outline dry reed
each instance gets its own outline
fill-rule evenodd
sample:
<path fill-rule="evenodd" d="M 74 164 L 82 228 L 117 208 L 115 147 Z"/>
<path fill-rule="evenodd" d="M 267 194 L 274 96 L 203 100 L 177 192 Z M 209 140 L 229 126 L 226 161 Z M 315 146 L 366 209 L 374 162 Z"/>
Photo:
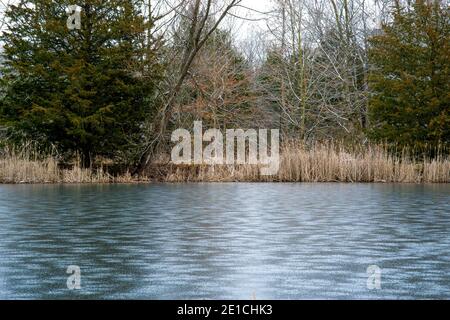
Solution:
<path fill-rule="evenodd" d="M 46 183 L 65 183 L 69 184 L 73 183 L 126 183 L 145 182 L 149 180 L 144 177 L 138 179 L 133 177 L 129 172 L 119 176 L 113 176 L 107 173 L 102 167 L 95 169 L 87 169 L 81 167 L 79 159 L 76 159 L 70 169 L 59 168 L 56 158 L 49 156 L 44 158 L 37 156 L 35 152 L 29 151 L 16 151 L 6 149 L 0 157 L 0 183 L 25 183 L 29 184 Z"/>
<path fill-rule="evenodd" d="M 281 150 L 280 169 L 277 176 L 261 176 L 258 166 L 243 165 L 237 166 L 170 166 L 165 178 L 169 182 L 230 182 L 234 181 L 243 182 L 372 182 L 395 183 L 450 183 L 450 160 L 448 156 L 440 155 L 433 159 L 426 159 L 422 161 L 413 160 L 406 151 L 399 156 L 392 155 L 384 146 L 363 146 L 350 151 L 341 145 L 329 144 L 317 144 L 309 148 L 301 143 L 285 143 Z"/>
<path fill-rule="evenodd" d="M 330 144 L 318 144 L 308 147 L 301 143 L 284 143 L 281 149 L 281 160 L 279 173 L 275 176 L 261 176 L 259 167 L 254 165 L 220 166 L 199 166 L 189 165 L 179 166 L 171 164 L 151 166 L 148 172 L 153 180 L 169 182 L 322 182 L 370 182 L 401 183 L 450 183 L 450 159 L 448 155 L 441 154 L 433 159 L 427 159 L 420 161 L 413 160 L 406 151 L 397 156 L 393 155 L 382 146 L 371 146 L 354 148 L 350 151 L 341 145 Z M 151 181 L 146 177 L 132 177 L 129 172 L 119 176 L 111 176 L 102 167 L 95 169 L 85 169 L 81 168 L 78 161 L 69 169 L 60 169 L 54 157 L 36 157 L 31 153 L 5 150 L 0 158 L 0 183 L 123 183 L 146 182 Z"/>

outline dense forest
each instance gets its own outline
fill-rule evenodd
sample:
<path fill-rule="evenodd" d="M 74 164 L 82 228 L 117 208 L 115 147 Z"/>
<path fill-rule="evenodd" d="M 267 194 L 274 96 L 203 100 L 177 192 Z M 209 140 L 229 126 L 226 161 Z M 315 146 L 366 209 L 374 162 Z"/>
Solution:
<path fill-rule="evenodd" d="M 397 155 L 415 171 L 416 161 L 440 161 L 439 181 L 449 182 L 448 145 L 450 140 L 450 9 L 446 0 L 267 0 L 267 11 L 263 12 L 247 7 L 244 0 L 175 0 L 171 1 L 131 0 L 112 1 L 90 0 L 18 0 L 6 2 L 1 22 L 0 117 L 0 149 L 17 150 L 32 145 L 38 154 L 52 155 L 58 163 L 67 165 L 78 159 L 82 168 L 91 168 L 106 164 L 130 175 L 140 175 L 171 149 L 170 133 L 177 128 L 192 128 L 193 121 L 202 120 L 205 127 L 221 129 L 232 128 L 274 128 L 280 130 L 283 150 L 324 150 L 327 159 L 335 148 L 346 148 L 345 155 L 365 148 L 366 156 L 376 146 L 382 149 L 386 158 Z M 266 28 L 246 30 L 244 37 L 237 24 L 256 21 Z M 307 169 L 302 168 L 302 177 L 287 175 L 284 180 L 306 180 Z M 361 180 L 375 180 L 370 169 L 364 168 Z M 345 176 L 340 178 L 331 173 L 329 178 L 317 178 L 309 180 L 354 180 Z M 70 16 L 79 14 L 79 26 L 70 25 Z M 68 12 L 69 5 L 77 5 L 78 9 Z M 345 161 L 336 163 L 337 171 L 342 166 Z M 420 181 L 426 175 L 422 167 Z"/>

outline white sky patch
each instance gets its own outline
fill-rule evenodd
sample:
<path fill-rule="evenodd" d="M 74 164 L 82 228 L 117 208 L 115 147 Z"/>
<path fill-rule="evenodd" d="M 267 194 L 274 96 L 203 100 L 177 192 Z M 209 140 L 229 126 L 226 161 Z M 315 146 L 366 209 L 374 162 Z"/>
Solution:
<path fill-rule="evenodd" d="M 272 10 L 273 6 L 273 0 L 242 0 L 240 8 L 233 11 L 238 16 L 248 19 L 249 20 L 242 20 L 231 17 L 228 20 L 228 24 L 232 21 L 234 28 L 239 30 L 239 36 L 242 37 L 248 34 L 251 30 L 256 29 L 264 29 L 266 25 L 265 15 L 258 12 L 268 12 Z M 14 3 L 18 1 L 14 0 L 0 0 L 0 19 L 2 21 L 3 13 L 8 3 Z M 244 7 L 250 8 L 246 10 Z"/>
<path fill-rule="evenodd" d="M 267 22 L 268 14 L 273 10 L 274 6 L 273 0 L 243 0 L 241 3 L 239 8 L 234 10 L 225 24 L 225 26 L 232 29 L 236 34 L 236 39 L 243 40 L 252 35 L 252 33 L 267 30 Z M 241 20 L 237 17 L 243 18 Z M 233 16 L 234 13 L 237 16 Z"/>

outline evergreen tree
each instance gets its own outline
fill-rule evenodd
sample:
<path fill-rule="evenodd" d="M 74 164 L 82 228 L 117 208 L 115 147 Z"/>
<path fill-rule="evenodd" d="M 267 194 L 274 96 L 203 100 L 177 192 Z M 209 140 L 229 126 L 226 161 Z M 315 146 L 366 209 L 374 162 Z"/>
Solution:
<path fill-rule="evenodd" d="M 370 85 L 373 92 L 370 102 L 370 114 L 372 125 L 371 135 L 376 139 L 383 140 L 402 146 L 413 146 L 421 148 L 450 142 L 450 76 L 449 72 L 450 50 L 450 20 L 449 7 L 441 4 L 437 1 L 416 0 L 412 6 L 407 8 L 403 7 L 396 1 L 392 23 L 384 26 L 382 34 L 376 36 L 371 39 L 370 59 L 373 66 L 370 77 Z"/>
<path fill-rule="evenodd" d="M 69 30 L 67 25 L 69 0 L 22 0 L 16 5 L 10 6 L 7 12 L 8 28 L 3 37 L 5 62 L 3 81 L 5 96 L 0 105 L 0 117 L 4 123 L 23 139 L 37 140 L 42 143 L 53 144 L 62 152 L 71 155 L 76 152 L 81 155 L 85 166 L 89 166 L 96 156 L 114 158 L 126 152 L 133 145 L 139 143 L 143 121 L 153 113 L 153 99 L 162 70 L 152 45 L 153 40 L 146 37 L 153 26 L 151 19 L 144 19 L 140 10 L 143 1 L 130 0 L 120 1 L 85 0 L 76 2 L 81 8 L 81 29 Z"/>

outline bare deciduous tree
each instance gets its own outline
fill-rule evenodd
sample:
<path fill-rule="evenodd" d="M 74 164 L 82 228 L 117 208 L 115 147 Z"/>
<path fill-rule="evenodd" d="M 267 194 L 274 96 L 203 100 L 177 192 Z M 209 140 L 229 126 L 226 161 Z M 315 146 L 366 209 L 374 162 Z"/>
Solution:
<path fill-rule="evenodd" d="M 224 3 L 211 0 L 190 0 L 188 1 L 182 1 L 182 4 L 171 5 L 171 8 L 177 13 L 177 17 L 189 22 L 187 36 L 184 40 L 184 47 L 175 82 L 167 94 L 164 102 L 159 112 L 159 118 L 154 125 L 154 132 L 142 150 L 142 154 L 136 168 L 135 173 L 139 173 L 147 167 L 155 153 L 166 141 L 166 131 L 173 111 L 175 99 L 180 91 L 195 58 L 206 42 L 217 29 L 224 19 L 230 12 L 234 8 L 240 4 L 242 0 L 230 0 Z"/>
<path fill-rule="evenodd" d="M 271 86 L 263 88 L 269 104 L 276 105 L 279 113 L 280 127 L 286 135 L 293 135 L 304 139 L 317 138 L 330 138 L 346 136 L 358 136 L 367 125 L 367 97 L 368 93 L 367 78 L 368 71 L 367 42 L 373 30 L 380 22 L 377 12 L 385 10 L 386 2 L 371 0 L 276 0 L 277 9 L 268 23 L 272 45 L 268 49 L 272 55 L 278 55 L 279 65 L 261 69 L 266 78 L 270 78 L 280 85 L 279 93 Z"/>

